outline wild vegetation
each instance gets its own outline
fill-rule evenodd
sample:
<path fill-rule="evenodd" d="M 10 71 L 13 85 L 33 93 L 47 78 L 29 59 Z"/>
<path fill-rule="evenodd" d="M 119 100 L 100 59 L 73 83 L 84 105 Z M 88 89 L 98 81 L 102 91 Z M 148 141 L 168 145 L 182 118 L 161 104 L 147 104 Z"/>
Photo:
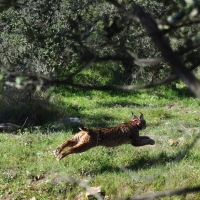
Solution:
<path fill-rule="evenodd" d="M 37 199 L 85 199 L 85 187 L 88 186 L 94 187 L 101 186 L 103 194 L 108 199 L 123 199 L 143 194 L 166 190 L 172 190 L 187 187 L 193 187 L 198 185 L 199 181 L 199 172 L 200 154 L 198 150 L 199 142 L 199 130 L 200 115 L 199 110 L 200 102 L 192 96 L 185 87 L 173 91 L 170 87 L 166 88 L 162 87 L 154 90 L 127 93 L 117 92 L 85 91 L 70 88 L 66 88 L 57 90 L 57 95 L 62 94 L 62 107 L 67 110 L 68 117 L 80 117 L 83 124 L 89 127 L 100 127 L 113 126 L 130 119 L 132 110 L 135 114 L 143 113 L 147 122 L 147 128 L 139 134 L 144 135 L 148 135 L 156 141 L 155 146 L 148 146 L 137 148 L 130 145 L 124 145 L 114 148 L 97 147 L 81 154 L 75 154 L 71 155 L 59 162 L 56 159 L 53 152 L 58 145 L 78 131 L 78 126 L 67 126 L 66 129 L 54 130 L 56 125 L 52 123 L 35 129 L 26 129 L 20 130 L 15 134 L 1 133 L 0 146 L 1 151 L 0 164 L 0 195 L 1 199 L 30 199 L 34 197 Z M 178 197 L 174 197 L 174 199 L 200 199 L 200 194 L 196 193 L 191 193 Z"/>
<path fill-rule="evenodd" d="M 160 191 L 178 189 L 189 187 L 190 189 L 182 192 L 182 196 L 172 198 L 179 199 L 199 199 L 199 162 L 200 155 L 198 151 L 200 115 L 199 111 L 200 101 L 195 98 L 200 98 L 199 66 L 200 62 L 199 49 L 200 43 L 199 26 L 200 1 L 192 0 L 148 1 L 108 0 L 104 1 L 84 0 L 70 1 L 54 0 L 0 0 L 0 129 L 7 123 L 12 123 L 20 127 L 17 132 L 2 132 L 0 139 L 0 199 L 85 199 L 85 189 L 91 186 L 101 186 L 103 199 L 134 199 L 133 196 Z M 99 147 L 81 154 L 71 155 L 59 162 L 54 157 L 53 152 L 58 145 L 78 131 L 78 124 L 70 124 L 65 122 L 71 117 L 80 118 L 84 126 L 93 128 L 113 126 L 130 119 L 132 111 L 138 116 L 142 111 L 147 121 L 147 129 L 140 133 L 149 136 L 156 141 L 155 146 L 148 146 L 140 148 L 135 148 L 130 145 L 124 145 L 114 148 Z"/>

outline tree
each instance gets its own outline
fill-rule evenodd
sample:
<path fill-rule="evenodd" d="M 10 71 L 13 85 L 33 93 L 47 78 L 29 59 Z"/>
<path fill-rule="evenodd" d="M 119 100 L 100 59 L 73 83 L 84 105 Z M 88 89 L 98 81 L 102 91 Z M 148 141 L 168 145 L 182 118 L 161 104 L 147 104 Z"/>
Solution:
<path fill-rule="evenodd" d="M 184 81 L 197 96 L 199 96 L 199 82 L 190 72 L 198 67 L 199 63 L 198 52 L 199 41 L 198 32 L 199 24 L 198 15 L 199 3 L 195 1 L 190 4 L 165 1 L 161 3 L 155 2 L 150 2 L 144 3 L 139 0 L 134 2 L 122 1 L 120 3 L 111 0 L 106 2 L 102 1 L 92 1 L 88 0 L 63 2 L 59 0 L 43 1 L 38 2 L 22 0 L 14 4 L 16 7 L 11 7 L 1 13 L 1 47 L 0 57 L 3 68 L 2 72 L 7 84 L 21 87 L 34 86 L 39 88 L 45 85 L 50 85 L 61 84 L 87 88 L 102 89 L 112 89 L 131 90 L 149 87 L 171 82 L 180 78 Z M 105 76 L 106 73 L 107 78 L 102 84 L 101 80 L 101 76 Z M 137 85 L 142 82 L 145 85 Z M 145 12 L 146 9 L 151 15 Z M 138 6 L 140 4 L 144 7 Z"/>

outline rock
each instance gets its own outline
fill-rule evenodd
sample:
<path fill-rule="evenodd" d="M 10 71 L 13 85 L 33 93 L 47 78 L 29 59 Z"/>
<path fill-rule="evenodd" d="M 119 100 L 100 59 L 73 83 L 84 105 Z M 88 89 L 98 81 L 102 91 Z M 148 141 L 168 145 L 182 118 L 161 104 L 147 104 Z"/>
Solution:
<path fill-rule="evenodd" d="M 185 138 L 183 137 L 181 137 L 175 140 L 176 139 L 169 139 L 169 142 L 170 146 L 176 146 L 183 142 L 184 142 Z"/>
<path fill-rule="evenodd" d="M 169 139 L 169 142 L 170 146 L 176 146 L 181 142 L 179 140 Z"/>
<path fill-rule="evenodd" d="M 13 132 L 21 128 L 20 127 L 20 126 L 10 123 L 3 123 L 1 124 L 0 125 L 0 131 L 11 132 Z"/>
<path fill-rule="evenodd" d="M 30 198 L 30 200 L 37 200 L 35 199 L 37 198 L 34 197 Z"/>
<path fill-rule="evenodd" d="M 69 117 L 71 118 L 66 117 L 66 118 L 59 119 L 56 123 L 70 124 L 77 124 L 81 123 L 81 122 L 80 118 L 76 117 L 75 118 Z"/>
<path fill-rule="evenodd" d="M 67 127 L 65 126 L 75 127 L 80 126 L 81 122 L 81 119 L 77 117 L 71 118 L 73 117 L 64 117 L 66 118 L 62 118 L 54 122 L 51 126 L 52 129 L 57 130 L 64 129 Z"/>
<path fill-rule="evenodd" d="M 96 194 L 101 197 L 101 186 L 97 186 L 99 187 L 89 187 L 86 191 L 86 195 L 87 199 L 91 199 L 95 197 L 95 193 Z"/>
<path fill-rule="evenodd" d="M 186 139 L 183 137 L 181 137 L 177 139 L 181 142 L 182 142 Z"/>

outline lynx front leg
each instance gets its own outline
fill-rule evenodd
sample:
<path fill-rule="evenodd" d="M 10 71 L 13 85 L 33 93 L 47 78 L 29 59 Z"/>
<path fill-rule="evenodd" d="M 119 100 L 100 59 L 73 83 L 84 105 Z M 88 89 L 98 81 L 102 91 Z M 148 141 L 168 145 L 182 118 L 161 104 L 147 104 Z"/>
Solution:
<path fill-rule="evenodd" d="M 140 137 L 134 140 L 133 140 L 131 144 L 134 146 L 141 146 L 150 145 L 154 145 L 155 143 L 156 142 L 152 139 L 146 136 L 140 136 Z"/>
<path fill-rule="evenodd" d="M 67 147 L 71 147 L 77 144 L 77 141 L 70 139 L 68 140 L 67 140 L 58 147 L 57 148 L 54 153 L 55 153 L 56 157 L 57 156 L 61 153 L 63 149 Z"/>
<path fill-rule="evenodd" d="M 62 159 L 68 155 L 70 154 L 77 153 L 81 153 L 86 151 L 93 147 L 94 146 L 91 146 L 86 143 L 80 143 L 82 144 L 78 144 L 70 148 L 66 151 L 58 155 L 57 158 L 58 161 Z"/>
<path fill-rule="evenodd" d="M 141 140 L 142 139 L 152 139 L 150 137 L 146 136 L 139 136 Z"/>

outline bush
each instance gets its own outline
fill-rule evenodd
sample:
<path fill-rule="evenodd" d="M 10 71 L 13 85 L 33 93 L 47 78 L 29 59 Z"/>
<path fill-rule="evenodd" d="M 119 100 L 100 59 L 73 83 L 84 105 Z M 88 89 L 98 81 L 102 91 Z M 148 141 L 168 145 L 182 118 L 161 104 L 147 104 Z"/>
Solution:
<path fill-rule="evenodd" d="M 58 99 L 51 103 L 48 97 L 49 96 L 44 93 L 40 92 L 31 93 L 30 91 L 20 90 L 17 89 L 12 87 L 7 87 L 3 90 L 2 95 L 0 101 L 0 122 L 3 123 L 13 123 L 19 125 L 23 125 L 26 121 L 26 125 L 41 125 L 56 119 L 64 113 L 63 109 L 62 109 L 58 106 L 57 106 L 55 101 L 58 101 Z"/>

